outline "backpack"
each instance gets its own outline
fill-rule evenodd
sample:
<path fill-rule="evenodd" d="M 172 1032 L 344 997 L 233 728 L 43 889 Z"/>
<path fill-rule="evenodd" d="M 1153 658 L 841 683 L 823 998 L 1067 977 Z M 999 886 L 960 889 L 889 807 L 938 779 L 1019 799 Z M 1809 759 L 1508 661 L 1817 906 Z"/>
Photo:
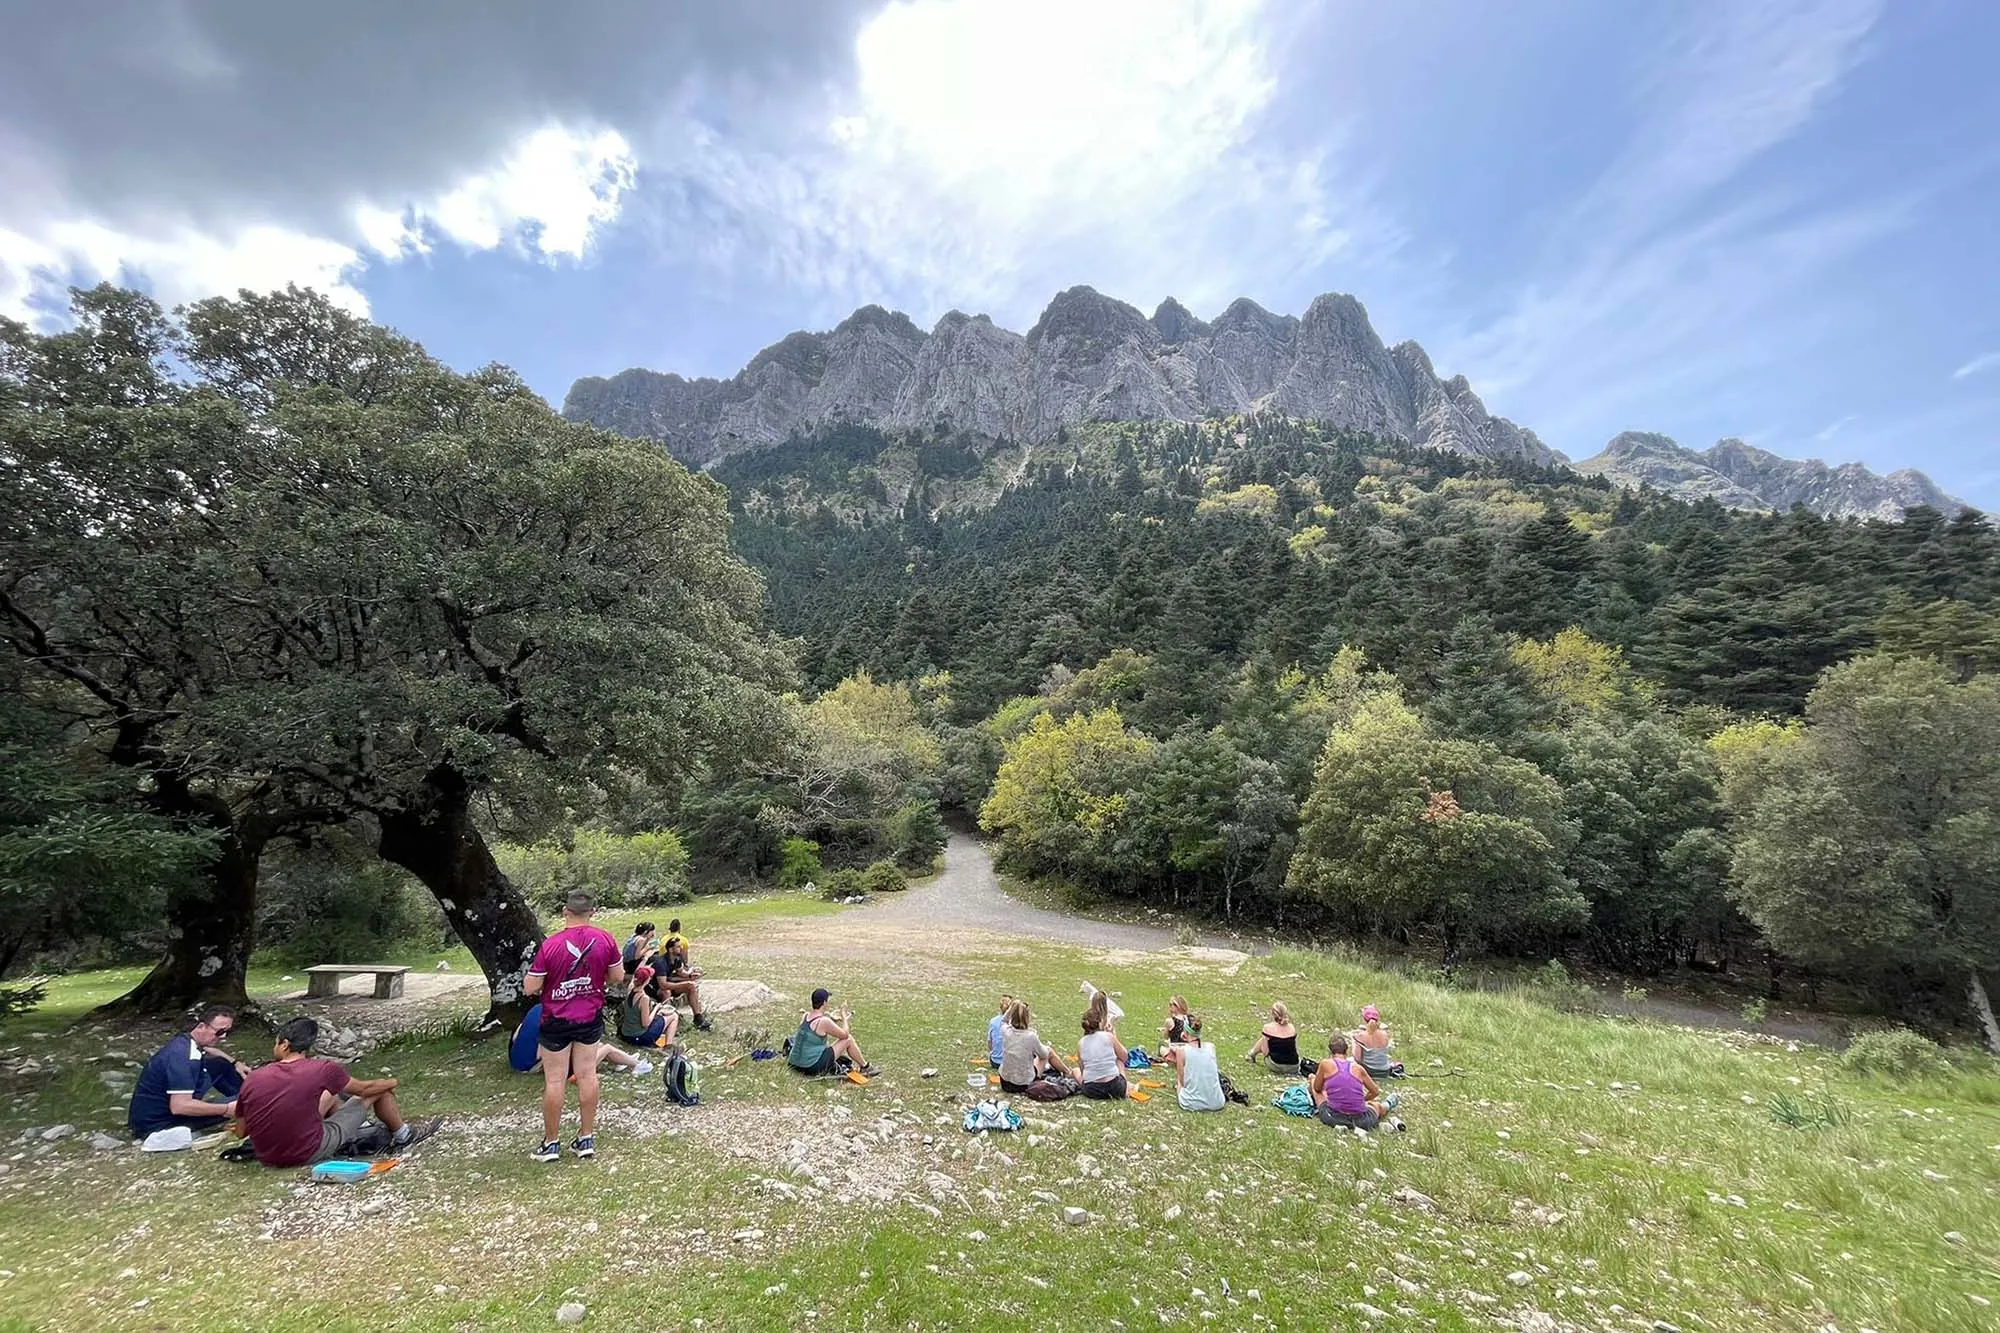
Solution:
<path fill-rule="evenodd" d="M 988 1100 L 969 1108 L 964 1113 L 963 1130 L 968 1133 L 987 1131 L 1009 1132 L 1019 1130 L 1023 1123 L 1021 1116 L 1010 1107 L 998 1102 Z"/>
<path fill-rule="evenodd" d="M 668 1054 L 664 1064 L 663 1081 L 665 1093 L 670 1102 L 679 1106 L 694 1106 L 700 1103 L 698 1070 L 680 1052 Z"/>

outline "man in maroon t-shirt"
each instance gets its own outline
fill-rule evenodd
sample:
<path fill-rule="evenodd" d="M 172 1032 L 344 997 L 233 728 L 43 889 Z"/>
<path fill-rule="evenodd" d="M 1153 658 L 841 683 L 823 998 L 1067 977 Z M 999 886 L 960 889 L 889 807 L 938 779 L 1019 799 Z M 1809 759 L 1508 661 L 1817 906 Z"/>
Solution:
<path fill-rule="evenodd" d="M 280 1026 L 273 1046 L 275 1060 L 248 1075 L 237 1098 L 236 1132 L 248 1135 L 259 1162 L 272 1167 L 297 1167 L 331 1159 L 375 1137 L 367 1120 L 371 1109 L 380 1119 L 387 1147 L 406 1148 L 436 1132 L 441 1118 L 415 1126 L 404 1121 L 393 1093 L 397 1079 L 355 1080 L 338 1062 L 309 1056 L 319 1031 L 316 1021 L 300 1017 Z"/>
<path fill-rule="evenodd" d="M 594 1157 L 594 1122 L 599 1095 L 598 1068 L 604 1024 L 603 1013 L 607 986 L 623 982 L 625 975 L 619 947 L 612 935 L 590 924 L 595 899 L 587 891 L 569 893 L 563 913 L 563 928 L 546 939 L 537 951 L 524 980 L 524 995 L 541 997 L 541 1019 L 538 1042 L 545 1081 L 543 1100 L 544 1139 L 531 1156 L 537 1162 L 555 1162 L 561 1157 L 560 1131 L 568 1081 L 573 1072 L 579 1095 L 579 1134 L 570 1147 L 579 1158 Z"/>

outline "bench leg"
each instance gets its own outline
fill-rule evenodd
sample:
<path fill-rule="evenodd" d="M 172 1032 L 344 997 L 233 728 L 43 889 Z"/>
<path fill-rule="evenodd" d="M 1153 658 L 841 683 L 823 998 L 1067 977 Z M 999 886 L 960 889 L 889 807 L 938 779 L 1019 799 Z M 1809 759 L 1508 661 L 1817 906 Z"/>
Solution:
<path fill-rule="evenodd" d="M 378 999 L 391 999 L 400 998 L 404 992 L 404 976 L 400 974 L 380 974 L 376 977 L 374 997 Z"/>
<path fill-rule="evenodd" d="M 327 998 L 338 994 L 340 978 L 337 974 L 309 974 L 307 998 Z"/>

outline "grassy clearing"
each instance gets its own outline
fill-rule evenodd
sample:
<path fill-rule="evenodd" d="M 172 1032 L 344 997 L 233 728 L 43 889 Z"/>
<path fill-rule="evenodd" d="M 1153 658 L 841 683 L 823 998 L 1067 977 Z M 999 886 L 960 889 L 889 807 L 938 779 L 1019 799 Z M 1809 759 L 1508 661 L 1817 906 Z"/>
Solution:
<path fill-rule="evenodd" d="M 53 1118 L 27 1098 L 0 1113 L 12 1171 L 0 1179 L 1 1291 L 18 1327 L 457 1328 L 548 1325 L 565 1299 L 589 1306 L 588 1324 L 731 1328 L 1342 1326 L 1369 1318 L 1384 1326 L 1648 1329 L 1659 1318 L 1685 1329 L 1991 1329 L 2000 1302 L 2000 1081 L 1989 1064 L 1904 1085 L 1844 1071 L 1818 1050 L 1557 1013 L 1521 997 L 1446 991 L 1337 958 L 1285 952 L 1228 971 L 1175 954 L 1122 963 L 1063 946 L 941 937 L 920 953 L 886 945 L 815 903 L 796 901 L 684 910 L 712 975 L 761 977 L 787 998 L 763 1010 L 728 1016 L 692 1049 L 711 1060 L 790 1031 L 804 991 L 825 983 L 853 1005 L 864 1047 L 889 1073 L 866 1088 L 798 1080 L 773 1062 L 706 1068 L 702 1108 L 666 1107 L 653 1080 L 608 1079 L 598 1161 L 529 1164 L 537 1083 L 507 1072 L 497 1044 L 442 1031 L 399 1038 L 357 1067 L 398 1076 L 412 1111 L 448 1113 L 455 1125 L 402 1169 L 360 1188 L 306 1187 L 295 1173 L 61 1145 L 39 1158 L 15 1136 Z M 998 992 L 1026 994 L 1047 1037 L 1073 1047 L 1085 976 L 1119 996 L 1127 1039 L 1150 1035 L 1169 993 L 1187 993 L 1219 1039 L 1226 1071 L 1261 1104 L 1283 1084 L 1241 1060 L 1269 1000 L 1286 998 L 1310 1033 L 1347 1021 L 1365 1000 L 1383 1005 L 1416 1078 L 1401 1084 L 1412 1133 L 1361 1140 L 1259 1106 L 1206 1117 L 1180 1113 L 1166 1089 L 1147 1104 L 1024 1104 L 1028 1133 L 976 1139 L 956 1129 Z M 1832 1102 L 1846 1117 L 1835 1129 L 1788 1129 L 1768 1106 L 1781 1095 Z M 72 1014 L 121 980 L 66 979 L 50 1006 Z M 91 1053 L 88 1037 L 51 1036 L 38 1044 L 70 1063 Z M 1089 1209 L 1087 1226 L 1065 1226 L 1063 1206 Z"/>

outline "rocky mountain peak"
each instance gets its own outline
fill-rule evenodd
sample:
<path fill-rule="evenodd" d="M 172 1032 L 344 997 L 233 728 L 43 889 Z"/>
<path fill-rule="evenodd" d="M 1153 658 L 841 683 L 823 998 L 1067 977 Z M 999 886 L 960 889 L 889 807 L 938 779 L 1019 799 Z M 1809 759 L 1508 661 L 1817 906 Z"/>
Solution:
<path fill-rule="evenodd" d="M 1200 320 L 1175 298 L 1169 297 L 1160 303 L 1150 321 L 1159 333 L 1162 341 L 1170 345 L 1177 345 L 1191 339 L 1206 336 L 1211 332 L 1211 326 Z"/>
<path fill-rule="evenodd" d="M 764 349 L 730 380 L 695 379 L 643 370 L 577 380 L 564 403 L 566 416 L 664 442 L 680 458 L 703 467 L 737 451 L 762 447 L 842 421 L 893 429 L 955 432 L 1034 446 L 1054 439 L 1064 427 L 1088 421 L 1193 420 L 1218 414 L 1273 412 L 1465 454 L 1545 465 L 1565 461 L 1527 429 L 1490 414 L 1463 375 L 1441 380 L 1427 352 L 1412 340 L 1385 348 L 1359 299 L 1339 292 L 1318 296 L 1300 318 L 1276 315 L 1243 297 L 1206 322 L 1170 296 L 1148 317 L 1134 306 L 1080 284 L 1056 294 L 1025 336 L 996 325 L 987 315 L 951 310 L 927 334 L 900 312 L 864 305 L 827 333 L 795 332 Z M 1662 435 L 1626 431 L 1578 468 L 1738 508 L 1787 508 L 1796 501 L 1828 513 L 1894 516 L 1911 504 L 1960 507 L 1919 473 L 1904 471 L 1882 478 L 1862 467 L 1789 460 L 1730 438 L 1697 455 Z"/>
<path fill-rule="evenodd" d="M 1600 474 L 1627 486 L 1647 485 L 1689 499 L 1709 498 L 1726 507 L 1754 511 L 1785 511 L 1798 504 L 1827 516 L 1899 520 L 1907 508 L 1925 504 L 1951 514 L 1964 508 L 1963 502 L 1942 492 L 1924 474 L 1905 468 L 1882 478 L 1858 462 L 1831 467 L 1819 460 L 1786 458 L 1732 437 L 1699 452 L 1683 448 L 1666 435 L 1628 430 L 1611 440 L 1602 452 L 1575 465 L 1578 471 Z"/>
<path fill-rule="evenodd" d="M 1075 339 L 1092 354 L 1102 355 L 1122 340 L 1136 340 L 1143 346 L 1158 345 L 1160 332 L 1133 306 L 1104 295 L 1089 286 L 1079 284 L 1056 295 L 1026 336 L 1030 347 L 1058 338 Z"/>

